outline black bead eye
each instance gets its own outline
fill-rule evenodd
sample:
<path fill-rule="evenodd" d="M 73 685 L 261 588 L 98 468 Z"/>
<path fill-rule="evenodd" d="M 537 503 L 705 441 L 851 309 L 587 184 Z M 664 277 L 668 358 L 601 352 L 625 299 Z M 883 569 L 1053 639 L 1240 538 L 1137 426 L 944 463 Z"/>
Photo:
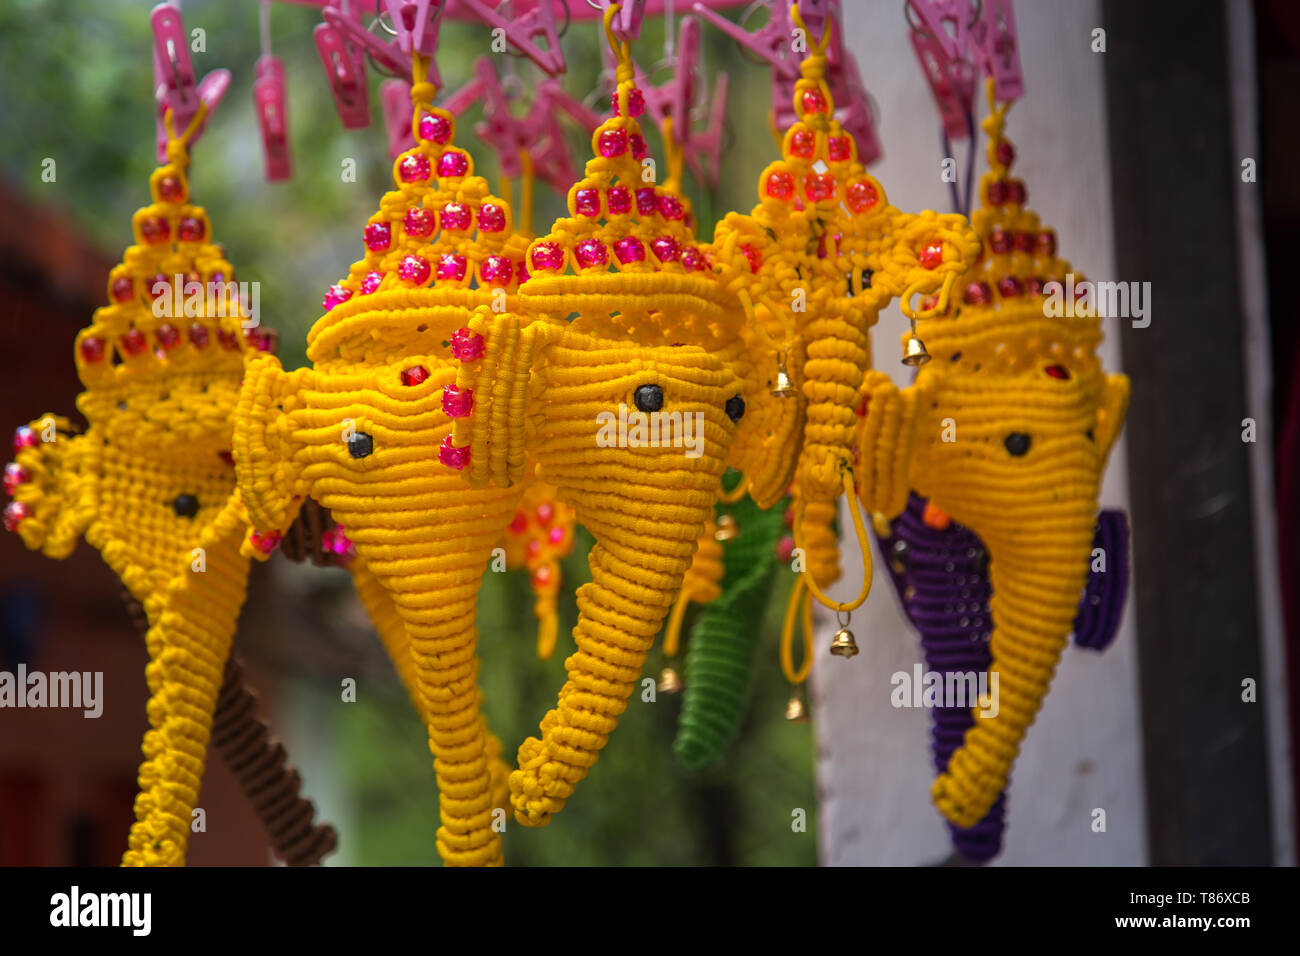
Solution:
<path fill-rule="evenodd" d="M 745 410 L 745 404 L 743 399 L 740 395 L 736 395 L 727 400 L 725 407 L 726 414 L 733 422 L 737 422 L 743 417 Z"/>
<path fill-rule="evenodd" d="M 347 447 L 350 455 L 354 458 L 360 459 L 369 456 L 373 451 L 373 438 L 369 434 L 362 432 L 355 432 L 347 441 Z"/>
<path fill-rule="evenodd" d="M 1086 430 L 1085 434 L 1088 440 L 1095 442 L 1095 438 L 1093 430 L 1091 428 Z"/>
<path fill-rule="evenodd" d="M 1028 451 L 1031 443 L 1030 438 L 1027 434 L 1021 433 L 1011 433 L 1004 440 L 1004 444 L 1009 454 L 1018 457 L 1025 455 Z"/>
<path fill-rule="evenodd" d="M 197 497 L 191 494 L 184 493 L 177 496 L 171 503 L 175 514 L 180 517 L 191 518 L 195 517 L 199 509 L 199 503 Z"/>
<path fill-rule="evenodd" d="M 634 394 L 634 401 L 637 408 L 643 412 L 656 412 L 662 409 L 664 403 L 663 390 L 659 385 L 644 385 L 637 388 Z"/>

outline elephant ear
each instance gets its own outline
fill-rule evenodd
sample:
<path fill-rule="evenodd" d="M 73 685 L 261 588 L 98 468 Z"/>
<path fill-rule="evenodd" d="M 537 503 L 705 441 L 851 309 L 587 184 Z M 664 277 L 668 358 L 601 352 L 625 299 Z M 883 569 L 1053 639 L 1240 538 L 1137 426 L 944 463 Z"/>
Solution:
<path fill-rule="evenodd" d="M 770 508 L 785 495 L 793 479 L 802 445 L 806 415 L 806 405 L 802 390 L 802 373 L 805 349 L 802 338 L 796 336 L 786 362 L 791 387 L 780 394 L 775 394 L 779 369 L 777 356 L 756 342 L 749 351 L 756 359 L 746 375 L 746 411 L 732 449 L 729 464 L 748 478 L 748 494 L 761 509 Z"/>
<path fill-rule="evenodd" d="M 294 393 L 296 382 L 294 376 L 284 372 L 277 358 L 265 353 L 259 353 L 246 361 L 244 378 L 235 410 L 233 434 L 233 451 L 239 492 L 251 523 L 259 531 L 285 531 L 292 522 L 296 509 L 294 499 L 298 492 L 299 467 L 294 454 L 296 447 L 289 437 L 284 418 L 285 403 Z"/>
<path fill-rule="evenodd" d="M 69 555 L 94 518 L 93 485 L 81 464 L 92 445 L 75 433 L 68 419 L 47 413 L 27 426 L 39 440 L 17 452 L 15 462 L 26 476 L 15 488 L 13 498 L 27 510 L 27 517 L 19 522 L 17 530 L 25 545 L 32 550 L 39 550 L 48 557 L 61 560 Z"/>
<path fill-rule="evenodd" d="M 865 375 L 863 385 L 865 412 L 859 426 L 857 463 L 855 467 L 859 497 L 869 512 L 891 518 L 901 513 L 907 503 L 910 487 L 909 472 L 915 440 L 920 394 L 916 385 L 901 390 L 882 372 L 872 370 Z"/>
<path fill-rule="evenodd" d="M 515 313 L 494 313 L 481 306 L 470 319 L 467 335 L 462 329 L 453 349 L 461 359 L 455 386 L 460 394 L 472 396 L 471 413 L 454 421 L 450 450 L 444 446 L 441 460 L 450 467 L 459 468 L 473 487 L 508 487 L 524 480 L 527 435 L 541 417 L 539 385 L 531 374 L 557 327 L 545 321 L 528 322 Z"/>

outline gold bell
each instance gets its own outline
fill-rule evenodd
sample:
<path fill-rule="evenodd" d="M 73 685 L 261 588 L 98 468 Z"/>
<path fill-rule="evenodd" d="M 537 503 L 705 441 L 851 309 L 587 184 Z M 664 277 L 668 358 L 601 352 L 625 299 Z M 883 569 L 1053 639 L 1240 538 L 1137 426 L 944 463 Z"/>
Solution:
<path fill-rule="evenodd" d="M 785 713 L 785 720 L 796 723 L 807 723 L 809 719 L 806 706 L 801 692 L 798 688 L 794 688 L 788 701 Z"/>
<path fill-rule="evenodd" d="M 793 385 L 783 362 L 779 365 L 775 383 L 770 391 L 773 396 L 783 398 L 792 397 L 797 391 Z"/>
<path fill-rule="evenodd" d="M 924 365 L 930 361 L 931 357 L 921 339 L 914 332 L 906 342 L 902 363 L 907 366 L 914 367 Z"/>
<path fill-rule="evenodd" d="M 659 690 L 668 694 L 676 694 L 681 692 L 683 685 L 679 675 L 676 670 L 670 667 L 665 667 L 661 673 L 659 681 Z"/>
<path fill-rule="evenodd" d="M 841 627 L 836 633 L 829 648 L 831 654 L 846 658 L 850 658 L 858 654 L 859 650 L 852 632 L 845 627 Z"/>
<path fill-rule="evenodd" d="M 724 514 L 718 517 L 714 536 L 716 541 L 723 542 L 731 541 L 735 539 L 740 535 L 740 530 L 734 517 L 729 514 Z"/>

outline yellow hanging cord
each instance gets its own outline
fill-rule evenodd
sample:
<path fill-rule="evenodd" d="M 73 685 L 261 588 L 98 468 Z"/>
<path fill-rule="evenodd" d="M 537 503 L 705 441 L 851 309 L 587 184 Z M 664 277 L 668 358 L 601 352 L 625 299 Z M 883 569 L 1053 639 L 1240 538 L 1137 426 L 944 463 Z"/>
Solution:
<path fill-rule="evenodd" d="M 838 612 L 852 611 L 861 605 L 869 595 L 872 581 L 873 567 L 869 541 L 854 485 L 852 472 L 846 469 L 842 472 L 843 492 L 848 499 L 859 546 L 863 561 L 863 583 L 859 595 L 853 601 L 845 603 L 831 601 L 817 585 L 810 571 L 805 570 L 802 575 L 812 596 L 825 607 Z M 805 502 L 800 496 L 796 501 L 796 514 L 793 529 L 796 547 L 803 550 L 803 515 Z"/>
<path fill-rule="evenodd" d="M 806 587 L 809 576 L 801 573 L 796 579 L 788 601 L 783 623 L 780 646 L 780 660 L 783 673 L 789 683 L 796 686 L 804 683 L 809 675 L 813 661 L 811 605 Z M 803 646 L 800 668 L 796 670 L 793 663 L 793 643 L 796 614 L 801 611 Z"/>

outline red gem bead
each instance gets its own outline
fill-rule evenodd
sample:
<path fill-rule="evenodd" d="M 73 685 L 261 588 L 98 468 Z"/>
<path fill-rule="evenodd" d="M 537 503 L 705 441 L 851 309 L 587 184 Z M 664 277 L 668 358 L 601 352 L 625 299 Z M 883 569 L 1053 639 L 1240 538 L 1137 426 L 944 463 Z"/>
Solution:
<path fill-rule="evenodd" d="M 637 210 L 641 215 L 646 216 L 654 214 L 658 208 L 658 200 L 653 187 L 644 187 L 636 190 L 636 196 Z"/>
<path fill-rule="evenodd" d="M 471 222 L 471 213 L 468 207 L 462 203 L 450 202 L 445 205 L 440 213 L 439 220 L 442 229 L 452 231 L 468 230 Z"/>
<path fill-rule="evenodd" d="M 385 275 L 378 271 L 370 271 L 363 279 L 360 284 L 359 290 L 362 295 L 366 295 L 373 294 L 380 286 Z"/>
<path fill-rule="evenodd" d="M 471 414 L 473 406 L 473 392 L 470 388 L 462 391 L 453 385 L 448 385 L 443 388 L 442 403 L 442 410 L 450 418 L 465 418 Z"/>
<path fill-rule="evenodd" d="M 520 534 L 526 530 L 528 526 L 528 522 L 526 514 L 522 510 L 518 510 L 508 527 L 510 533 L 516 535 Z"/>
<path fill-rule="evenodd" d="M 557 271 L 564 266 L 564 253 L 558 243 L 550 241 L 546 241 L 535 244 L 529 256 L 533 270 Z"/>
<path fill-rule="evenodd" d="M 1069 380 L 1070 376 L 1068 369 L 1061 365 L 1057 364 L 1045 367 L 1045 372 L 1052 378 L 1060 380 Z"/>
<path fill-rule="evenodd" d="M 550 565 L 541 565 L 533 571 L 531 580 L 534 588 L 544 589 L 552 582 L 552 571 Z"/>
<path fill-rule="evenodd" d="M 217 337 L 219 342 L 224 348 L 232 350 L 238 350 L 239 346 L 239 341 L 237 335 L 232 331 L 224 329 L 218 329 Z"/>
<path fill-rule="evenodd" d="M 466 446 L 462 448 L 455 447 L 452 443 L 452 435 L 447 435 L 439 447 L 439 459 L 442 464 L 456 470 L 462 470 L 468 465 L 470 458 L 470 447 Z"/>
<path fill-rule="evenodd" d="M 421 139 L 432 141 L 440 145 L 445 144 L 451 137 L 452 127 L 449 120 L 438 114 L 424 113 L 421 118 L 418 125 L 418 131 Z"/>
<path fill-rule="evenodd" d="M 809 114 L 823 113 L 828 112 L 828 103 L 825 96 L 819 89 L 813 88 L 804 91 L 801 97 L 801 105 L 804 113 Z"/>
<path fill-rule="evenodd" d="M 628 93 L 629 112 L 632 117 L 638 117 L 644 112 L 645 106 L 645 100 L 642 91 L 638 88 L 633 87 Z M 619 96 L 619 92 L 617 90 L 612 96 L 612 108 L 615 115 L 620 115 Z"/>
<path fill-rule="evenodd" d="M 615 254 L 621 264 L 644 261 L 645 257 L 644 245 L 636 238 L 629 235 L 621 238 L 614 243 Z"/>
<path fill-rule="evenodd" d="M 542 525 L 549 525 L 554 518 L 554 508 L 552 504 L 544 501 L 538 504 L 535 510 L 536 517 Z"/>
<path fill-rule="evenodd" d="M 1008 182 L 1008 201 L 1013 204 L 1018 205 L 1024 205 L 1027 198 L 1027 192 L 1023 181 L 1017 180 L 1012 180 Z"/>
<path fill-rule="evenodd" d="M 184 187 L 180 179 L 173 175 L 167 175 L 158 180 L 158 191 L 161 201 L 176 203 L 183 201 L 184 197 Z"/>
<path fill-rule="evenodd" d="M 147 217 L 140 222 L 140 232 L 143 239 L 146 243 L 157 243 L 167 241 L 170 237 L 170 227 L 166 220 L 159 217 Z"/>
<path fill-rule="evenodd" d="M 400 278 L 415 285 L 422 285 L 429 280 L 431 272 L 430 264 L 424 257 L 417 255 L 406 255 L 399 266 L 398 274 Z"/>
<path fill-rule="evenodd" d="M 105 349 L 105 344 L 104 339 L 92 336 L 88 336 L 81 341 L 80 346 L 80 350 L 83 360 L 87 362 L 92 363 L 102 360 Z"/>
<path fill-rule="evenodd" d="M 156 274 L 148 281 L 147 290 L 151 300 L 155 300 L 162 297 L 171 295 L 171 285 L 167 278 L 161 274 Z"/>
<path fill-rule="evenodd" d="M 210 343 L 210 337 L 207 329 L 204 325 L 197 323 L 193 323 L 188 330 L 188 338 L 190 342 L 195 348 L 200 349 L 206 348 Z"/>
<path fill-rule="evenodd" d="M 878 192 L 871 183 L 864 181 L 858 181 L 851 184 L 846 191 L 846 203 L 851 211 L 855 213 L 862 213 L 874 206 L 878 200 Z"/>
<path fill-rule="evenodd" d="M 332 310 L 336 306 L 346 301 L 351 298 L 352 294 L 350 290 L 339 284 L 336 284 L 329 287 L 323 301 L 322 305 L 326 311 Z"/>
<path fill-rule="evenodd" d="M 281 540 L 281 536 L 280 532 L 274 530 L 265 532 L 250 531 L 249 539 L 253 546 L 264 554 L 270 554 L 277 548 Z"/>
<path fill-rule="evenodd" d="M 1036 296 L 1042 294 L 1045 283 L 1041 277 L 1031 277 L 1025 280 L 1026 291 L 1030 294 Z"/>
<path fill-rule="evenodd" d="M 23 449 L 36 446 L 39 442 L 37 434 L 30 426 L 24 425 L 16 427 L 13 442 L 13 449 L 16 454 Z"/>
<path fill-rule="evenodd" d="M 607 193 L 607 203 L 609 212 L 613 215 L 624 214 L 630 211 L 632 204 L 632 197 L 630 192 L 626 187 L 617 186 L 609 189 Z"/>
<path fill-rule="evenodd" d="M 5 492 L 11 496 L 16 492 L 18 486 L 28 481 L 30 476 L 27 470 L 18 464 L 13 462 L 6 464 L 4 471 L 3 484 Z"/>
<path fill-rule="evenodd" d="M 594 239 L 588 239 L 579 242 L 575 248 L 575 257 L 579 265 L 583 268 L 590 268 L 595 266 L 608 264 L 608 250 L 602 241 Z"/>
<path fill-rule="evenodd" d="M 851 157 L 851 142 L 848 136 L 836 136 L 828 138 L 828 153 L 829 159 L 833 162 L 848 161 Z"/>
<path fill-rule="evenodd" d="M 992 293 L 990 288 L 985 282 L 972 282 L 966 288 L 964 292 L 963 301 L 967 304 L 977 305 L 980 304 L 986 304 L 991 301 Z"/>
<path fill-rule="evenodd" d="M 529 273 L 525 262 L 521 260 L 516 263 L 516 269 L 518 281 L 521 285 L 527 281 L 529 277 Z"/>
<path fill-rule="evenodd" d="M 119 303 L 129 301 L 134 297 L 134 284 L 132 279 L 127 276 L 120 276 L 112 281 L 110 288 L 110 294 L 113 300 Z"/>
<path fill-rule="evenodd" d="M 998 291 L 1000 296 L 1004 299 L 1017 297 L 1024 293 L 1024 287 L 1020 280 L 1013 276 L 1004 276 L 998 280 Z"/>
<path fill-rule="evenodd" d="M 413 207 L 407 211 L 403 219 L 403 228 L 407 235 L 416 238 L 424 238 L 430 236 L 435 228 L 435 215 L 422 207 Z"/>
<path fill-rule="evenodd" d="M 999 254 L 1004 254 L 1011 251 L 1013 240 L 1011 234 L 999 226 L 995 226 L 992 230 L 989 237 L 989 243 L 993 252 Z"/>
<path fill-rule="evenodd" d="M 566 530 L 561 526 L 557 526 L 550 529 L 548 533 L 548 540 L 553 545 L 560 545 L 564 541 Z"/>
<path fill-rule="evenodd" d="M 460 361 L 465 362 L 477 360 L 484 354 L 485 344 L 481 335 L 466 327 L 462 327 L 451 334 L 449 342 L 453 357 Z"/>
<path fill-rule="evenodd" d="M 337 526 L 322 532 L 321 537 L 322 549 L 338 556 L 346 563 L 356 556 L 355 546 L 346 535 L 342 526 Z"/>
<path fill-rule="evenodd" d="M 681 220 L 684 215 L 684 208 L 681 202 L 676 196 L 668 195 L 661 195 L 658 199 L 658 208 L 661 215 L 666 219 L 670 221 L 674 221 Z"/>
<path fill-rule="evenodd" d="M 15 532 L 22 521 L 29 517 L 30 511 L 26 503 L 14 501 L 8 504 L 5 508 L 3 514 L 3 520 L 6 531 Z"/>
<path fill-rule="evenodd" d="M 183 217 L 178 224 L 178 234 L 181 241 L 200 241 L 204 238 L 206 230 L 204 221 L 197 217 Z"/>
<path fill-rule="evenodd" d="M 742 244 L 739 248 L 746 258 L 750 266 L 752 272 L 757 273 L 761 267 L 762 261 L 761 254 L 752 245 L 746 244 Z"/>
<path fill-rule="evenodd" d="M 836 191 L 836 183 L 834 177 L 827 173 L 809 173 L 804 180 L 804 188 L 806 196 L 813 202 L 826 201 L 835 197 Z"/>
<path fill-rule="evenodd" d="M 943 260 L 943 243 L 940 241 L 933 241 L 926 245 L 921 251 L 919 257 L 920 265 L 924 268 L 932 270 L 942 264 Z"/>
<path fill-rule="evenodd" d="M 427 181 L 430 177 L 430 162 L 428 157 L 421 152 L 412 152 L 403 157 L 399 164 L 399 175 L 402 181 L 409 183 Z"/>
<path fill-rule="evenodd" d="M 623 155 L 628 151 L 629 145 L 628 135 L 625 130 L 616 128 L 602 131 L 598 137 L 598 150 L 601 156 L 608 158 L 613 158 Z"/>
<path fill-rule="evenodd" d="M 995 150 L 995 154 L 997 163 L 1004 167 L 1008 167 L 1012 165 L 1016 156 L 1015 148 L 1008 142 L 1004 140 L 998 143 Z"/>
<path fill-rule="evenodd" d="M 179 331 L 173 326 L 166 322 L 158 327 L 154 334 L 163 351 L 170 351 L 179 343 L 180 337 Z"/>
<path fill-rule="evenodd" d="M 463 153 L 452 150 L 448 150 L 439 157 L 438 164 L 438 173 L 439 177 L 447 178 L 462 177 L 468 173 L 469 167 L 468 157 Z"/>
<path fill-rule="evenodd" d="M 816 139 L 815 134 L 809 129 L 797 129 L 791 134 L 789 147 L 791 154 L 801 158 L 809 159 L 814 155 Z"/>
<path fill-rule="evenodd" d="M 588 217 L 597 217 L 600 213 L 600 195 L 599 190 L 592 188 L 583 188 L 575 191 L 574 198 L 574 205 L 575 211 L 578 215 Z"/>
<path fill-rule="evenodd" d="M 634 133 L 629 136 L 629 141 L 633 158 L 637 160 L 645 159 L 647 153 L 647 145 L 643 136 L 638 133 Z"/>
<path fill-rule="evenodd" d="M 1017 252 L 1026 253 L 1032 252 L 1034 248 L 1036 238 L 1033 233 L 1023 232 L 1014 232 L 1013 239 L 1013 246 Z"/>
<path fill-rule="evenodd" d="M 131 356 L 137 356 L 147 348 L 147 340 L 143 333 L 138 330 L 133 328 L 120 337 L 121 344 L 124 351 Z"/>
<path fill-rule="evenodd" d="M 706 264 L 703 257 L 695 247 L 688 247 L 681 252 L 680 259 L 682 265 L 685 271 L 690 272 L 698 271 L 705 268 Z"/>
<path fill-rule="evenodd" d="M 936 294 L 932 294 L 925 297 L 921 303 L 921 310 L 926 311 L 931 310 L 937 306 L 939 302 L 939 296 Z M 860 415 L 865 415 L 865 411 L 866 399 L 864 398 L 861 408 Z"/>
<path fill-rule="evenodd" d="M 776 199 L 787 200 L 791 198 L 794 192 L 794 179 L 788 172 L 776 171 L 770 174 L 766 182 L 765 189 L 767 195 Z"/>
<path fill-rule="evenodd" d="M 652 241 L 651 248 L 658 261 L 665 263 L 678 260 L 680 249 L 678 242 L 670 236 L 661 236 Z"/>
<path fill-rule="evenodd" d="M 479 210 L 478 224 L 480 232 L 487 233 L 497 233 L 504 230 L 506 226 L 506 218 L 504 210 L 501 206 L 493 203 L 484 203 Z"/>
<path fill-rule="evenodd" d="M 391 243 L 391 225 L 386 222 L 373 222 L 366 226 L 364 232 L 364 241 L 368 251 L 381 252 L 387 250 Z"/>
<path fill-rule="evenodd" d="M 1057 250 L 1057 238 L 1054 231 L 1048 230 L 1038 233 L 1036 240 L 1036 246 L 1038 254 L 1047 257 L 1054 257 Z"/>
<path fill-rule="evenodd" d="M 987 196 L 989 203 L 993 205 L 1003 205 L 1007 200 L 1007 188 L 1006 183 L 1000 180 L 995 180 L 989 184 Z"/>
<path fill-rule="evenodd" d="M 418 385 L 426 380 L 429 375 L 428 371 L 424 366 L 416 365 L 403 370 L 400 376 L 403 386 L 413 386 Z"/>
<path fill-rule="evenodd" d="M 776 548 L 776 554 L 778 561 L 783 563 L 789 561 L 791 558 L 795 547 L 793 537 L 789 535 L 785 535 L 780 539 Z"/>
<path fill-rule="evenodd" d="M 508 285 L 512 279 L 514 270 L 513 264 L 509 258 L 501 255 L 488 255 L 480 267 L 480 274 L 483 281 L 500 285 Z"/>
<path fill-rule="evenodd" d="M 437 269 L 437 278 L 441 279 L 457 281 L 463 280 L 467 273 L 467 257 L 457 254 L 445 254 L 439 258 Z"/>

